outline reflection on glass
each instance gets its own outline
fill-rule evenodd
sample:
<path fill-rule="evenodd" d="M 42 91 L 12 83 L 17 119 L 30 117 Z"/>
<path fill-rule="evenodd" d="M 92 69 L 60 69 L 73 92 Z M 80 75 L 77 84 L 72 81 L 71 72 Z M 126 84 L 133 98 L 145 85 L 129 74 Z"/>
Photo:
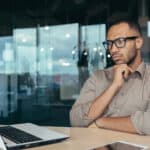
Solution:
<path fill-rule="evenodd" d="M 14 42 L 15 46 L 16 56 L 16 72 L 19 73 L 23 73 L 28 72 L 32 74 L 35 74 L 36 72 L 36 28 L 30 28 L 26 29 L 15 29 L 13 33 Z M 30 59 L 31 58 L 33 59 Z"/>
<path fill-rule="evenodd" d="M 67 25 L 50 26 L 48 31 L 45 31 L 43 27 L 39 27 L 39 49 L 43 48 L 43 49 L 42 53 L 38 52 L 38 59 L 39 65 L 38 72 L 42 75 L 44 75 L 48 82 L 47 85 L 49 89 L 50 91 L 51 89 L 50 96 L 53 101 L 54 97 L 52 95 L 54 94 L 58 96 L 56 100 L 66 100 L 75 99 L 75 96 L 79 93 L 78 84 L 78 72 L 77 68 L 78 54 L 78 24 L 69 24 Z"/>
<path fill-rule="evenodd" d="M 0 37 L 0 80 L 1 84 L 0 89 L 0 117 L 7 118 L 9 122 L 14 121 L 14 122 L 31 121 L 38 120 L 41 124 L 43 119 L 51 121 L 50 116 L 56 117 L 57 112 L 51 112 L 52 106 L 59 106 L 62 111 L 58 116 L 58 120 L 65 119 L 67 118 L 69 123 L 69 110 L 74 101 L 78 97 L 80 90 L 90 73 L 96 69 L 105 67 L 105 52 L 101 47 L 101 41 L 103 41 L 105 37 L 105 26 L 103 25 L 81 26 L 81 36 L 79 33 L 79 23 L 74 23 L 72 24 L 68 24 L 62 25 L 30 28 L 14 29 L 13 32 L 13 37 Z M 66 116 L 64 118 L 64 112 L 66 112 Z"/>
<path fill-rule="evenodd" d="M 10 35 L 9 37 L 0 37 L 0 50 L 1 48 L 0 55 L 0 92 L 0 117 L 8 117 L 10 113 L 12 113 L 16 111 L 17 109 L 17 77 L 15 73 L 15 57 L 14 50 L 13 39 Z"/>
<path fill-rule="evenodd" d="M 88 61 L 88 69 L 91 74 L 94 70 L 101 69 L 102 69 L 106 67 L 106 60 L 105 56 L 106 54 L 105 50 L 102 45 L 102 42 L 105 40 L 106 36 L 106 28 L 104 24 L 100 25 L 92 25 L 82 26 L 81 29 L 82 42 L 81 43 L 81 49 L 88 49 L 89 56 Z M 84 44 L 85 43 L 87 44 Z"/>

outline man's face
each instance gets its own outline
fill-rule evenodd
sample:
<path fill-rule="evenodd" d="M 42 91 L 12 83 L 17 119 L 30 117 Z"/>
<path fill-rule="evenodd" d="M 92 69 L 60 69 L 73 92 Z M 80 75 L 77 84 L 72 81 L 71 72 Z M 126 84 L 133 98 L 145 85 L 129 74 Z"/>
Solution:
<path fill-rule="evenodd" d="M 107 40 L 112 40 L 112 41 L 117 39 L 120 38 L 132 37 L 137 36 L 138 38 L 127 40 L 126 39 L 125 46 L 120 48 L 118 48 L 113 42 L 112 48 L 109 50 L 113 60 L 116 64 L 127 64 L 129 65 L 137 59 L 139 59 L 140 55 L 140 50 L 142 46 L 143 43 L 142 38 L 141 38 L 139 33 L 134 29 L 129 27 L 127 23 L 119 23 L 121 24 L 113 25 L 109 30 L 107 36 Z"/>

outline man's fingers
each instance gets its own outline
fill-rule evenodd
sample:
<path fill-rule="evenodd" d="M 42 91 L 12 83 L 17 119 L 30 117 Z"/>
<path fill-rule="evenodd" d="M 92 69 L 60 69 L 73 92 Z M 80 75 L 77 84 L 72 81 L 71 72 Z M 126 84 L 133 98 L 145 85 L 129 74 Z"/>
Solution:
<path fill-rule="evenodd" d="M 131 73 L 135 72 L 134 71 L 132 68 L 128 67 L 128 68 L 130 72 Z"/>
<path fill-rule="evenodd" d="M 129 71 L 123 71 L 123 78 L 126 80 L 128 77 Z"/>
<path fill-rule="evenodd" d="M 126 80 L 128 78 L 129 74 L 134 72 L 133 69 L 127 66 L 127 68 L 124 68 L 124 71 L 122 73 L 124 79 Z"/>

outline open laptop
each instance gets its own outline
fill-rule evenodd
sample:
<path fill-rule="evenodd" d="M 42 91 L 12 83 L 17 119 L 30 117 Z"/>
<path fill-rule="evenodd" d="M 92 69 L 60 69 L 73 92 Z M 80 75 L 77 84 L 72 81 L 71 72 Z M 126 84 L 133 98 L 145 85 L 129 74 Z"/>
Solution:
<path fill-rule="evenodd" d="M 6 146 L 9 150 L 14 150 L 26 148 L 42 145 L 46 144 L 53 143 L 63 140 L 69 137 L 69 135 L 67 135 L 54 131 L 51 130 L 45 127 L 43 127 L 30 123 L 25 123 L 21 124 L 17 124 L 2 126 L 0 126 L 0 134 L 2 137 Z"/>

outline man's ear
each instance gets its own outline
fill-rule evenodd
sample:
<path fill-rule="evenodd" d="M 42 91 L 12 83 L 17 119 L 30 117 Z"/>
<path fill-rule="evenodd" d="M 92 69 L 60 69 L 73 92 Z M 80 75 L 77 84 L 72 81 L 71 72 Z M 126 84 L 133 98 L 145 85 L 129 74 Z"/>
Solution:
<path fill-rule="evenodd" d="M 141 49 L 143 45 L 143 38 L 142 37 L 138 37 L 136 40 L 136 47 L 137 49 Z"/>

